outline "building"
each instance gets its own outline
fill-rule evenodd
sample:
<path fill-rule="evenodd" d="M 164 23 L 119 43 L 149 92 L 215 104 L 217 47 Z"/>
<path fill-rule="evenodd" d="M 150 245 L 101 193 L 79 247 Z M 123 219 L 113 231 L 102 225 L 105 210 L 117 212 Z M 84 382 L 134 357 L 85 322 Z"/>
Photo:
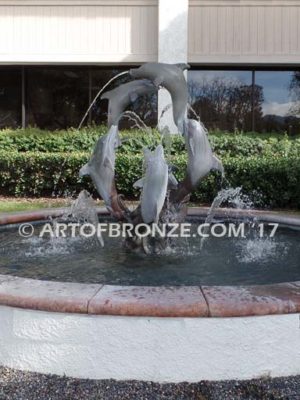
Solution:
<path fill-rule="evenodd" d="M 55 129 L 77 126 L 93 97 L 106 81 L 119 72 L 142 63 L 151 61 L 170 62 L 189 62 L 192 68 L 187 75 L 190 92 L 190 102 L 195 111 L 210 129 L 257 131 L 285 131 L 291 134 L 300 132 L 300 0 L 0 0 L 0 127 L 36 126 L 49 129 Z M 160 90 L 158 105 L 155 97 L 149 100 L 141 99 L 133 108 L 142 115 L 146 114 L 146 121 L 154 126 L 162 109 L 169 103 L 168 95 Z M 105 120 L 106 104 L 98 102 L 88 116 L 87 123 L 99 123 Z M 170 114 L 166 113 L 160 123 L 171 125 Z"/>

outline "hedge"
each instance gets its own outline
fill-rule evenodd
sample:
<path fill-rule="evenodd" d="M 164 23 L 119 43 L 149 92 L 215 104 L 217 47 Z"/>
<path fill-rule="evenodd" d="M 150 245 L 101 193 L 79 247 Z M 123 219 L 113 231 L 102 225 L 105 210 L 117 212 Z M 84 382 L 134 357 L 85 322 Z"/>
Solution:
<path fill-rule="evenodd" d="M 34 152 L 21 152 L 0 150 L 0 187 L 2 193 L 19 196 L 33 196 L 52 195 L 54 188 L 57 195 L 77 193 L 84 188 L 96 194 L 89 177 L 79 178 L 78 173 L 80 168 L 89 158 L 89 152 L 56 153 Z M 256 206 L 262 206 L 300 208 L 300 156 L 272 155 L 241 157 L 231 157 L 227 155 L 222 158 L 228 181 L 232 187 L 242 186 L 244 193 L 250 196 Z M 133 189 L 133 183 L 140 178 L 142 171 L 142 154 L 119 152 L 116 161 L 116 181 L 119 192 L 131 198 L 138 196 L 139 192 Z M 192 196 L 192 201 L 211 202 L 220 187 L 220 178 L 218 173 L 211 173 L 199 186 Z M 169 161 L 178 167 L 177 178 L 182 178 L 186 168 L 186 155 L 183 153 L 176 156 L 171 156 Z"/>
<path fill-rule="evenodd" d="M 58 152 L 91 152 L 92 149 L 98 137 L 106 133 L 107 129 L 103 127 L 91 128 L 79 130 L 73 130 L 48 132 L 33 128 L 29 128 L 25 130 L 8 130 L 0 131 L 0 149 L 9 151 L 28 152 L 28 151 L 53 153 Z M 300 157 L 300 137 L 295 137 L 291 138 L 285 135 L 266 135 L 254 133 L 246 134 L 233 134 L 213 132 L 208 136 L 214 150 L 219 156 L 237 157 L 242 156 L 247 157 L 256 155 L 263 156 L 283 156 Z M 140 154 L 142 146 L 152 146 L 160 142 L 161 137 L 157 131 L 151 130 L 147 133 L 137 130 L 121 131 L 121 136 L 123 140 L 123 147 L 118 151 L 124 154 Z M 184 154 L 184 141 L 182 137 L 178 135 L 174 135 L 171 140 L 172 142 L 172 155 Z"/>

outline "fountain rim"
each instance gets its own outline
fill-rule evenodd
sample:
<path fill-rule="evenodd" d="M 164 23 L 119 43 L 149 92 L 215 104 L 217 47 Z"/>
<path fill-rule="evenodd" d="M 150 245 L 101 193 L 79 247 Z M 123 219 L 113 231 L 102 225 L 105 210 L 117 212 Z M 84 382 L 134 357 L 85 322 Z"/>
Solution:
<path fill-rule="evenodd" d="M 75 313 L 93 315 L 107 315 L 153 317 L 239 317 L 296 313 L 300 312 L 300 281 L 279 283 L 267 285 L 232 286 L 125 286 L 56 282 L 16 277 L 11 275 L 0 275 L 0 306 L 5 306 L 42 311 L 64 313 Z M 300 227 L 300 217 L 296 214 L 277 211 L 243 210 L 221 208 L 217 211 L 216 216 L 233 218 L 256 217 L 262 222 L 273 222 L 292 227 Z M 62 215 L 67 209 L 57 208 L 34 211 L 0 214 L 0 226 L 44 220 Z M 188 216 L 195 217 L 206 217 L 209 207 L 191 207 L 188 211 Z M 110 215 L 105 208 L 98 208 L 98 214 L 104 216 Z"/>

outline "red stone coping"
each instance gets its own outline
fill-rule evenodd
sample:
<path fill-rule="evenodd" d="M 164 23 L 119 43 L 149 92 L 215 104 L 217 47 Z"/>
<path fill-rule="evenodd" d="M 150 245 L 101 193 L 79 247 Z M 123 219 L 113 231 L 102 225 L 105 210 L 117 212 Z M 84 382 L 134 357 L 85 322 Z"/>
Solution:
<path fill-rule="evenodd" d="M 284 225 L 295 226 L 300 226 L 300 214 L 277 211 L 254 210 L 226 208 L 220 208 L 216 211 L 215 218 L 231 218 L 235 219 L 242 218 L 256 218 L 261 222 L 276 222 Z M 25 211 L 9 213 L 0 213 L 0 225 L 6 225 L 27 222 L 41 221 L 62 216 L 63 215 L 68 212 L 69 208 L 50 208 L 31 211 Z M 188 216 L 206 218 L 209 208 L 210 207 L 190 207 L 188 210 Z M 105 207 L 97 207 L 98 215 L 106 216 L 110 215 Z"/>
<path fill-rule="evenodd" d="M 0 305 L 51 312 L 91 314 L 98 315 L 140 316 L 149 317 L 240 317 L 262 315 L 296 313 L 300 312 L 300 282 L 294 282 L 269 285 L 245 286 L 202 286 L 162 287 L 116 286 L 96 284 L 65 283 L 21 278 L 8 275 L 0 275 Z M 293 215 L 274 212 L 247 211 L 219 209 L 217 217 L 242 217 L 246 215 L 257 216 L 260 221 L 278 222 L 289 225 L 300 226 L 300 217 Z M 52 209 L 47 210 L 0 215 L 0 224 L 8 224 L 35 221 L 61 215 L 66 209 Z M 205 216 L 208 208 L 191 208 L 188 214 L 192 216 Z M 99 214 L 107 215 L 106 209 L 99 209 Z"/>
<path fill-rule="evenodd" d="M 68 212 L 69 208 L 49 208 L 47 209 L 36 210 L 30 211 L 11 212 L 5 213 L 0 213 L 0 225 L 6 225 L 20 223 L 47 220 L 51 218 L 56 218 L 61 216 Z M 104 215 L 108 216 L 109 214 L 105 207 L 98 207 L 97 210 L 99 215 Z"/>
<path fill-rule="evenodd" d="M 300 312 L 300 282 L 284 283 L 271 285 L 249 286 L 202 286 L 162 287 L 116 286 L 96 284 L 86 284 L 45 281 L 15 277 L 8 275 L 0 275 L 0 305 L 41 311 L 67 313 L 75 313 L 97 315 L 135 316 L 152 317 L 240 317 L 264 315 L 295 313 Z"/>

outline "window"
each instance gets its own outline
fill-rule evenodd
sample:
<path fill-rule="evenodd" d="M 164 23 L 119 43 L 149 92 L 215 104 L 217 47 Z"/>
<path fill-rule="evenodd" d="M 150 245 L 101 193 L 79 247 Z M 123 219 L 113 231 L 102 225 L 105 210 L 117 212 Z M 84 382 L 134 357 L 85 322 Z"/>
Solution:
<path fill-rule="evenodd" d="M 300 127 L 300 71 L 265 71 L 250 70 L 246 71 L 234 70 L 230 71 L 224 70 L 191 70 L 188 74 L 188 81 L 190 97 L 190 103 L 193 109 L 199 116 L 208 129 L 218 129 L 228 131 L 238 130 L 243 131 L 274 132 L 286 132 L 290 134 L 299 133 Z"/>
<path fill-rule="evenodd" d="M 33 67 L 26 70 L 27 92 L 27 102 L 26 106 L 27 116 L 27 124 L 33 126 L 37 126 L 44 129 L 62 129 L 70 127 L 77 127 L 84 113 L 88 106 L 88 74 L 86 69 L 62 67 L 50 68 L 52 67 Z"/>
<path fill-rule="evenodd" d="M 190 99 L 190 104 L 195 112 L 208 129 L 219 129 L 228 131 L 239 130 L 247 131 L 251 130 L 252 118 L 252 75 L 251 71 L 192 71 L 188 72 L 188 83 Z"/>
<path fill-rule="evenodd" d="M 188 83 L 191 109 L 189 115 L 197 114 L 209 130 L 235 131 L 284 132 L 295 134 L 300 132 L 300 69 L 288 70 L 275 70 L 237 68 L 229 70 L 222 68 L 202 69 L 194 67 L 188 72 Z M 109 67 L 83 66 L 26 66 L 22 67 L 2 66 L 0 70 L 0 128 L 10 127 L 15 128 L 29 125 L 52 130 L 78 126 L 93 99 L 101 88 L 112 78 L 121 72 L 128 70 L 131 66 Z M 121 118 L 120 125 L 121 129 L 135 126 L 138 119 L 133 115 L 137 114 L 149 127 L 157 126 L 157 95 L 140 97 L 127 109 L 134 113 Z M 108 101 L 99 98 L 84 121 L 84 125 L 91 124 L 106 124 Z M 110 90 L 130 79 L 128 75 L 122 75 L 105 90 Z"/>
<path fill-rule="evenodd" d="M 263 132 L 282 132 L 284 131 L 290 134 L 299 133 L 300 127 L 300 73 L 289 71 L 257 71 L 255 74 L 255 80 L 256 84 L 261 90 L 263 96 L 263 100 L 261 112 L 256 119 L 256 130 Z"/>
<path fill-rule="evenodd" d="M 21 126 L 22 112 L 22 68 L 5 68 L 0 68 L 0 128 L 4 128 L 9 127 L 16 128 Z"/>

